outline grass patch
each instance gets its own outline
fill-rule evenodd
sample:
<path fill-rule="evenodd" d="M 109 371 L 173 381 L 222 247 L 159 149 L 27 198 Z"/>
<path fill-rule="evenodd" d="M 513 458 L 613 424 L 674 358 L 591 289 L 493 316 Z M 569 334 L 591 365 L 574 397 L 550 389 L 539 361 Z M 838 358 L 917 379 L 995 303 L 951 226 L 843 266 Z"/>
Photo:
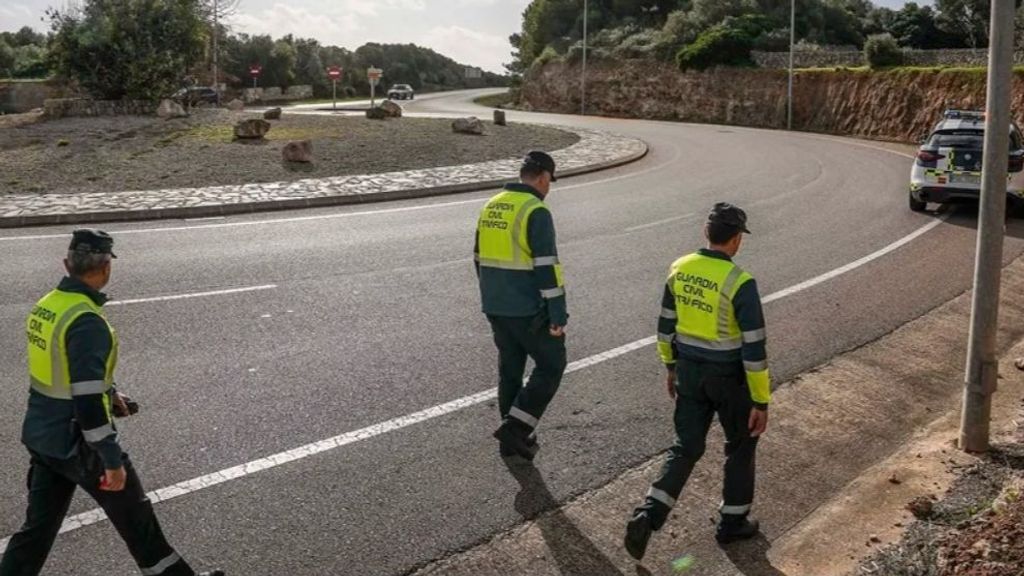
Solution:
<path fill-rule="evenodd" d="M 312 99 L 297 101 L 281 106 L 283 110 L 287 110 L 289 106 L 302 105 L 310 105 L 331 104 L 335 101 L 331 98 L 315 98 Z M 369 100 L 369 96 L 342 97 L 338 97 L 337 101 L 339 104 L 358 101 Z M 378 93 L 378 99 L 382 99 Z"/>
<path fill-rule="evenodd" d="M 497 94 L 482 96 L 475 99 L 473 102 L 478 105 L 494 108 L 502 108 L 512 103 L 512 96 L 511 91 Z"/>
<path fill-rule="evenodd" d="M 70 145 L 70 141 L 65 139 L 61 139 L 56 142 L 57 147 L 65 147 L 69 145 Z"/>

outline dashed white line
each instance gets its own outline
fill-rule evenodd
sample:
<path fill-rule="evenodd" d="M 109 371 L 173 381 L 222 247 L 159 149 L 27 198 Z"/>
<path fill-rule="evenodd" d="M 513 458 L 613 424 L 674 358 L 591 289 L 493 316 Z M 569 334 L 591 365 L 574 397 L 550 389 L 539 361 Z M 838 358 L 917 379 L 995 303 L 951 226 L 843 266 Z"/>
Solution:
<path fill-rule="evenodd" d="M 496 397 L 496 390 L 491 389 L 356 430 L 205 475 L 150 492 L 148 496 L 154 503 L 173 499 L 252 474 L 360 441 L 366 440 L 490 401 Z M 776 301 L 813 287 L 863 266 L 894 251 L 938 226 L 946 220 L 947 215 L 928 223 L 910 234 L 856 261 L 785 289 L 769 294 L 762 299 L 765 303 Z M 656 343 L 656 337 L 651 336 L 570 363 L 565 371 L 569 374 L 616 358 Z M 101 509 L 95 509 L 66 518 L 59 533 L 65 533 L 97 523 L 107 518 Z M 9 538 L 0 540 L 0 549 L 5 549 Z"/>
<path fill-rule="evenodd" d="M 119 306 L 146 303 L 171 301 L 243 293 L 276 289 L 278 286 L 274 284 L 263 285 L 228 289 L 170 295 L 120 300 L 114 300 L 109 302 L 104 306 Z"/>
<path fill-rule="evenodd" d="M 627 228 L 623 231 L 628 232 L 633 232 L 659 226 L 670 223 L 674 223 L 692 217 L 696 214 L 690 213 L 682 215 L 668 218 L 648 223 Z"/>

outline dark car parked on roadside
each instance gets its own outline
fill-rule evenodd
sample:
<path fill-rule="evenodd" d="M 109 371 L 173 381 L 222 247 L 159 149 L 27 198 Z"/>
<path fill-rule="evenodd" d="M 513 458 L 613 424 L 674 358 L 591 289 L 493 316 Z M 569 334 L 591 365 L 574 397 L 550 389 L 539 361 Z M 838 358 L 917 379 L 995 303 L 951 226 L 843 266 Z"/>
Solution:
<path fill-rule="evenodd" d="M 219 100 L 216 90 L 210 87 L 192 87 L 190 88 L 184 88 L 175 93 L 172 98 L 183 105 L 194 106 L 198 104 L 217 104 Z"/>

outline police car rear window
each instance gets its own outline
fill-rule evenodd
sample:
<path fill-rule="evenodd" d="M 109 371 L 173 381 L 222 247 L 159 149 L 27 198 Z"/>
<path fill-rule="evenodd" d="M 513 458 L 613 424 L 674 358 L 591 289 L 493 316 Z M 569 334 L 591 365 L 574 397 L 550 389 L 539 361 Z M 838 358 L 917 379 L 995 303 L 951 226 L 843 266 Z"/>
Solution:
<path fill-rule="evenodd" d="M 984 132 L 977 130 L 947 130 L 939 132 L 933 133 L 929 139 L 927 145 L 934 148 L 940 147 L 949 148 L 963 148 L 982 149 L 984 142 Z M 1010 132 L 1010 139 L 1009 146 L 1011 151 L 1020 150 L 1024 145 L 1020 132 L 1014 127 Z"/>
<path fill-rule="evenodd" d="M 928 143 L 932 147 L 970 148 L 982 149 L 984 141 L 984 136 L 983 132 L 975 131 L 948 131 L 950 132 L 937 133 L 933 134 Z"/>

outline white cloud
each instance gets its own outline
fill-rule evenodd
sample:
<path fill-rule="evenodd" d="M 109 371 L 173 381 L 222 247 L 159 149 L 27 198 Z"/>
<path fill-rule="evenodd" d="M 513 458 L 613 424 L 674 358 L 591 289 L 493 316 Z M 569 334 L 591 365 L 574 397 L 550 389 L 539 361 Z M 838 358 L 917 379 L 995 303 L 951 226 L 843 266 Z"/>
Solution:
<path fill-rule="evenodd" d="M 431 29 L 415 43 L 426 46 L 459 62 L 474 65 L 490 71 L 499 72 L 503 69 L 502 64 L 511 60 L 510 54 L 511 48 L 506 38 L 500 36 L 478 32 L 458 25 L 438 26 Z"/>
<path fill-rule="evenodd" d="M 304 8 L 278 3 L 254 13 L 240 12 L 231 18 L 230 22 L 235 30 L 250 34 L 269 34 L 276 39 L 289 33 L 302 37 L 316 37 L 323 43 L 339 43 L 339 39 L 344 38 L 359 29 L 360 16 L 372 16 L 373 13 L 360 12 L 356 10 L 332 9 L 325 12 L 314 12 Z M 361 4 L 355 1 L 345 4 Z"/>
<path fill-rule="evenodd" d="M 24 26 L 29 26 L 39 31 L 47 26 L 39 20 L 43 15 L 42 11 L 35 11 L 25 4 L 19 3 L 4 3 L 0 8 L 0 31 L 15 31 Z"/>

